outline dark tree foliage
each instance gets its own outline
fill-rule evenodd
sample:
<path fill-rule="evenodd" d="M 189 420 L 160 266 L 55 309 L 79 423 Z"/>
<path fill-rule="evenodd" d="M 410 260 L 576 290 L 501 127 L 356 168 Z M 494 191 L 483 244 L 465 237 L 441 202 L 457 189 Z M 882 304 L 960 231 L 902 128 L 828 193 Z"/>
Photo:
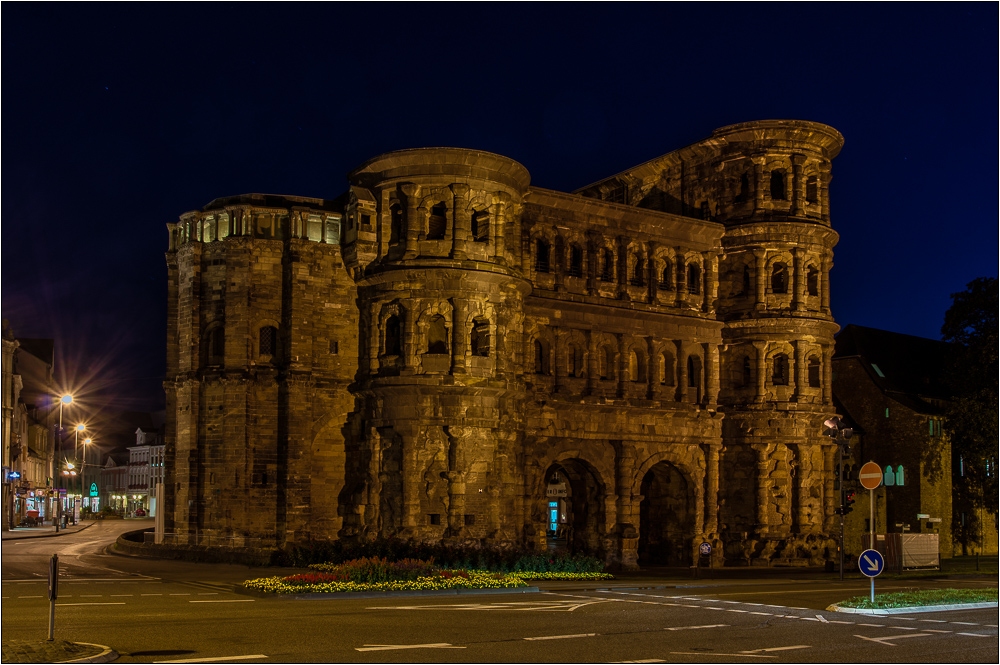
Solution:
<path fill-rule="evenodd" d="M 942 333 L 944 340 L 955 344 L 947 366 L 945 379 L 954 397 L 946 408 L 946 424 L 952 447 L 953 471 L 953 535 L 966 552 L 970 547 L 982 545 L 983 528 L 990 525 L 996 528 L 998 519 L 997 507 L 998 503 L 996 466 L 998 459 L 998 281 L 993 278 L 978 278 L 968 284 L 965 291 L 952 294 L 953 304 L 946 313 Z"/>

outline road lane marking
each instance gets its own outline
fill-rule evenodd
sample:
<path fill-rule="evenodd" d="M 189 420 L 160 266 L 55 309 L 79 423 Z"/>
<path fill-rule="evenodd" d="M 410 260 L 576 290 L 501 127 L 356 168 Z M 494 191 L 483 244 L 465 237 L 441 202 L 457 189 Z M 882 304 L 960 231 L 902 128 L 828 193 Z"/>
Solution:
<path fill-rule="evenodd" d="M 173 596 L 188 596 L 192 594 L 188 593 L 171 593 L 168 595 Z"/>
<path fill-rule="evenodd" d="M 570 639 L 586 637 L 592 637 L 598 635 L 595 633 L 589 633 L 585 634 L 574 634 L 550 636 L 528 637 L 523 638 L 524 640 L 531 641 L 553 640 L 566 639 Z"/>
<path fill-rule="evenodd" d="M 859 623 L 858 625 L 860 626 L 869 627 L 886 627 L 882 624 L 881 624 Z"/>
<path fill-rule="evenodd" d="M 811 648 L 810 645 L 795 645 L 793 646 L 778 647 L 768 648 L 763 648 L 759 649 L 742 651 L 741 653 L 748 654 L 763 652 L 794 650 L 806 648 Z"/>
<path fill-rule="evenodd" d="M 944 620 L 938 620 L 925 619 L 921 620 L 918 620 L 922 622 L 941 623 L 946 623 L 946 621 Z"/>
<path fill-rule="evenodd" d="M 255 599 L 213 599 L 209 600 L 190 600 L 187 602 L 194 603 L 223 603 L 246 602 L 255 602 Z"/>
<path fill-rule="evenodd" d="M 218 592 L 199 592 L 197 595 L 201 596 L 202 595 L 218 595 Z"/>
<path fill-rule="evenodd" d="M 751 611 L 750 614 L 766 616 L 773 616 L 771 613 L 754 611 Z"/>
<path fill-rule="evenodd" d="M 42 598 L 45 596 L 39 595 L 32 595 L 30 596 L 18 596 L 19 599 L 34 598 Z"/>
<path fill-rule="evenodd" d="M 876 642 L 888 646 L 900 646 L 887 640 L 893 640 L 926 636 L 932 636 L 928 633 L 909 633 L 911 634 L 885 636 L 877 638 L 868 637 L 860 635 L 855 635 L 855 637 L 868 641 Z"/>
<path fill-rule="evenodd" d="M 167 664 L 170 663 L 200 663 L 205 662 L 228 661 L 238 660 L 259 659 L 268 658 L 268 656 L 259 654 L 257 655 L 231 656 L 219 657 L 211 657 L 187 659 L 173 660 L 153 661 L 153 663 Z"/>
<path fill-rule="evenodd" d="M 728 653 L 704 652 L 682 652 L 672 651 L 671 654 L 678 655 L 693 655 L 714 657 L 723 656 L 730 656 L 750 658 L 778 658 L 778 656 L 763 654 Z"/>
<path fill-rule="evenodd" d="M 123 602 L 92 602 L 70 603 L 57 603 L 56 606 L 81 606 L 104 605 L 124 605 L 127 603 Z"/>
<path fill-rule="evenodd" d="M 920 629 L 914 627 L 900 626 L 888 626 L 892 629 L 901 630 L 913 631 L 920 630 Z"/>
<path fill-rule="evenodd" d="M 664 628 L 664 630 L 674 631 L 683 630 L 703 629 L 710 628 L 725 627 L 729 624 L 711 624 L 709 625 L 694 625 L 690 626 L 670 627 Z"/>
<path fill-rule="evenodd" d="M 745 610 L 735 609 L 727 609 L 726 611 L 738 613 L 747 613 L 749 612 Z"/>
<path fill-rule="evenodd" d="M 367 644 L 363 646 L 355 649 L 360 652 L 375 651 L 399 650 L 408 649 L 433 648 L 440 649 L 465 649 L 467 646 L 455 646 L 448 643 L 432 643 L 430 644 L 396 645 L 381 645 Z"/>
<path fill-rule="evenodd" d="M 642 659 L 640 660 L 612 661 L 610 665 L 615 665 L 635 663 L 637 664 L 648 663 L 663 663 L 668 661 L 660 659 Z"/>
<path fill-rule="evenodd" d="M 160 593 L 142 593 L 141 596 L 161 596 L 164 594 Z"/>
<path fill-rule="evenodd" d="M 960 635 L 967 636 L 982 637 L 994 637 L 990 635 L 961 632 L 960 632 L 955 634 Z"/>
<path fill-rule="evenodd" d="M 950 623 L 958 625 L 971 625 L 975 626 L 980 624 L 976 623 L 969 622 L 951 621 L 953 622 L 948 622 Z"/>
<path fill-rule="evenodd" d="M 921 629 L 925 632 L 934 633 L 950 633 L 953 631 L 948 630 L 930 629 Z"/>
<path fill-rule="evenodd" d="M 829 622 L 824 616 L 817 614 L 816 616 L 819 621 L 825 623 L 829 623 Z"/>
<path fill-rule="evenodd" d="M 135 595 L 133 594 L 111 594 L 110 597 L 132 597 Z"/>

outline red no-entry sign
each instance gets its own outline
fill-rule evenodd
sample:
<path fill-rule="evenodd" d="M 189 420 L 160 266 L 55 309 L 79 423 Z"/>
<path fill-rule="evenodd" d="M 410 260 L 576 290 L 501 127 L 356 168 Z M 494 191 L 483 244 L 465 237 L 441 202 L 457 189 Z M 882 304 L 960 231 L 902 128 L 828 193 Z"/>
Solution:
<path fill-rule="evenodd" d="M 880 466 L 874 462 L 871 461 L 864 464 L 861 469 L 859 475 L 859 479 L 862 486 L 868 490 L 873 490 L 879 487 L 883 478 Z"/>

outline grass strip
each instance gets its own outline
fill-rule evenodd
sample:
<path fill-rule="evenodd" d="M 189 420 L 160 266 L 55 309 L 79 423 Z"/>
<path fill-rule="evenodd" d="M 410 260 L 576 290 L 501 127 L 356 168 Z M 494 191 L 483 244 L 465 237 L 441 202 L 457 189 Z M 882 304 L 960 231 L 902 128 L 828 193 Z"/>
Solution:
<path fill-rule="evenodd" d="M 282 594 L 366 592 L 375 591 L 408 591 L 462 589 L 499 589 L 524 587 L 529 586 L 524 580 L 505 574 L 482 571 L 465 571 L 467 576 L 456 575 L 451 577 L 437 575 L 422 577 L 412 580 L 399 580 L 369 583 L 349 581 L 337 581 L 312 584 L 295 583 L 289 582 L 289 578 L 276 577 L 258 578 L 244 582 L 245 588 L 257 591 Z"/>
<path fill-rule="evenodd" d="M 915 589 L 889 593 L 876 594 L 873 603 L 869 596 L 856 596 L 838 604 L 842 607 L 861 609 L 892 609 L 896 608 L 971 603 L 998 602 L 998 591 L 996 587 L 989 589 L 935 589 L 921 590 Z"/>

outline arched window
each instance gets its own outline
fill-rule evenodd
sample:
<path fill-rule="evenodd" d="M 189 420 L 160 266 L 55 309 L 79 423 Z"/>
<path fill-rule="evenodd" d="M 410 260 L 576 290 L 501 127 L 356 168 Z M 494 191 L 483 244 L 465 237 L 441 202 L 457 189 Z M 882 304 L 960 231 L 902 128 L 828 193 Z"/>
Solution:
<path fill-rule="evenodd" d="M 385 326 L 384 353 L 388 356 L 397 356 L 401 355 L 401 326 L 399 317 L 395 315 L 391 315 L 387 320 Z"/>
<path fill-rule="evenodd" d="M 389 244 L 394 245 L 400 243 L 403 237 L 403 215 L 402 206 L 397 202 L 390 205 L 390 231 Z"/>
<path fill-rule="evenodd" d="M 473 211 L 471 217 L 471 231 L 472 237 L 475 242 L 480 242 L 485 243 L 489 241 L 489 215 L 488 211 Z"/>
<path fill-rule="evenodd" d="M 615 363 L 615 354 L 613 348 L 609 345 L 604 345 L 601 350 L 599 358 L 600 362 L 600 378 L 604 380 L 614 379 Z"/>
<path fill-rule="evenodd" d="M 490 328 L 490 324 L 487 319 L 478 317 L 473 320 L 473 325 L 470 337 L 470 348 L 473 356 L 488 357 L 491 351 Z"/>
<path fill-rule="evenodd" d="M 447 207 L 443 202 L 435 205 L 431 208 L 430 215 L 428 222 L 428 230 L 426 238 L 429 240 L 441 240 L 445 238 L 447 226 Z"/>
<path fill-rule="evenodd" d="M 701 271 L 699 266 L 695 262 L 688 265 L 687 274 L 688 292 L 695 295 L 699 294 L 701 289 Z"/>
<path fill-rule="evenodd" d="M 787 267 L 781 263 L 775 263 L 772 269 L 771 283 L 772 285 L 772 292 L 776 294 L 786 294 L 788 289 L 788 284 Z"/>
<path fill-rule="evenodd" d="M 646 382 L 646 359 L 645 354 L 633 348 L 629 355 L 629 380 L 633 382 Z"/>
<path fill-rule="evenodd" d="M 277 348 L 277 329 L 272 326 L 265 326 L 259 329 L 259 356 L 275 356 Z"/>
<path fill-rule="evenodd" d="M 816 175 L 807 176 L 806 183 L 806 201 L 811 204 L 816 204 L 818 201 L 818 179 Z"/>
<path fill-rule="evenodd" d="M 778 354 L 774 357 L 773 361 L 772 384 L 776 386 L 784 386 L 788 385 L 789 377 L 788 356 L 784 354 Z"/>
<path fill-rule="evenodd" d="M 567 347 L 567 375 L 570 377 L 577 377 L 582 375 L 582 355 L 577 347 L 570 343 Z"/>
<path fill-rule="evenodd" d="M 807 269 L 807 275 L 806 279 L 807 285 L 807 292 L 809 296 L 818 296 L 819 294 L 818 280 L 819 274 L 817 269 L 813 266 L 809 266 Z"/>
<path fill-rule="evenodd" d="M 534 374 L 547 375 L 548 373 L 548 358 L 545 347 L 540 340 L 535 339 L 533 343 L 534 361 Z"/>
<path fill-rule="evenodd" d="M 673 386 L 675 381 L 675 376 L 674 357 L 669 351 L 665 351 L 660 355 L 659 370 L 659 381 L 661 385 L 669 386 Z"/>
<path fill-rule="evenodd" d="M 744 356 L 742 360 L 742 387 L 749 387 L 753 385 L 752 376 L 751 360 L 750 360 L 749 356 Z"/>
<path fill-rule="evenodd" d="M 536 241 L 536 251 L 535 270 L 539 273 L 548 273 L 550 270 L 550 245 L 548 241 L 542 238 L 538 238 Z"/>
<path fill-rule="evenodd" d="M 810 388 L 817 388 L 821 387 L 821 380 L 820 373 L 821 367 L 820 360 L 815 357 L 810 357 L 807 364 L 808 384 Z"/>
<path fill-rule="evenodd" d="M 643 257 L 638 252 L 634 256 L 634 262 L 633 273 L 631 283 L 634 286 L 643 286 L 645 283 L 644 275 L 645 271 L 645 263 Z"/>
<path fill-rule="evenodd" d="M 583 249 L 576 243 L 570 245 L 570 263 L 568 273 L 570 276 L 579 277 L 583 276 Z"/>
<path fill-rule="evenodd" d="M 605 282 L 611 282 L 615 280 L 614 273 L 614 254 L 612 250 L 604 247 L 602 265 L 601 280 Z"/>
<path fill-rule="evenodd" d="M 689 390 L 688 399 L 693 398 L 694 403 L 700 403 L 702 400 L 702 365 L 701 360 L 698 356 L 690 355 L 687 360 L 688 372 L 688 388 L 693 390 L 692 394 Z"/>
<path fill-rule="evenodd" d="M 661 289 L 668 290 L 672 288 L 673 274 L 673 268 L 672 264 L 669 260 L 665 259 L 663 268 L 660 274 L 659 286 Z"/>
<path fill-rule="evenodd" d="M 744 265 L 742 273 L 742 290 L 740 295 L 746 296 L 750 295 L 752 288 L 750 269 L 748 265 Z"/>
<path fill-rule="evenodd" d="M 750 197 L 750 180 L 748 172 L 744 172 L 740 177 L 739 186 L 739 192 L 736 198 L 736 202 L 746 202 Z"/>
<path fill-rule="evenodd" d="M 444 317 L 440 315 L 436 315 L 430 320 L 427 331 L 427 354 L 449 354 L 447 330 Z"/>
<path fill-rule="evenodd" d="M 771 171 L 770 182 L 770 191 L 772 200 L 787 200 L 786 189 L 786 180 L 784 172 L 780 170 Z"/>

